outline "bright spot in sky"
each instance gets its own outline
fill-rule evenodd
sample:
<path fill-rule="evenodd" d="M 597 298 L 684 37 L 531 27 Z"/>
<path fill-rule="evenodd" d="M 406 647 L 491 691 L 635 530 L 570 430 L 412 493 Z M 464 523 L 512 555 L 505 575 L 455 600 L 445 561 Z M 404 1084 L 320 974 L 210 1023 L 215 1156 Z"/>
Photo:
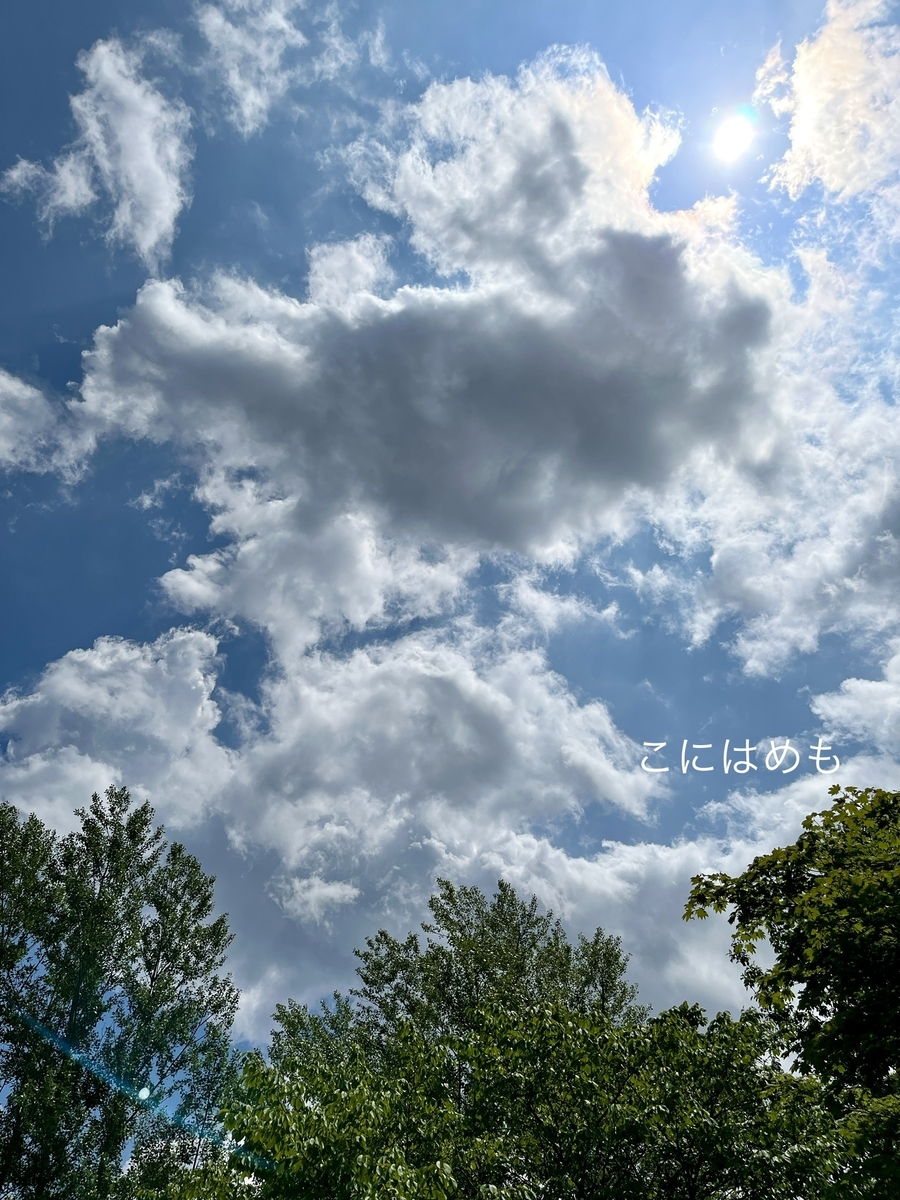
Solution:
<path fill-rule="evenodd" d="M 743 154 L 750 146 L 754 137 L 754 125 L 748 117 L 742 114 L 737 114 L 729 117 L 719 126 L 713 141 L 713 152 L 717 157 L 726 162 L 733 162 Z"/>
<path fill-rule="evenodd" d="M 150 1095 L 150 1089 L 146 1087 L 142 1087 L 138 1093 L 138 1098 L 141 1100 L 147 1100 Z"/>

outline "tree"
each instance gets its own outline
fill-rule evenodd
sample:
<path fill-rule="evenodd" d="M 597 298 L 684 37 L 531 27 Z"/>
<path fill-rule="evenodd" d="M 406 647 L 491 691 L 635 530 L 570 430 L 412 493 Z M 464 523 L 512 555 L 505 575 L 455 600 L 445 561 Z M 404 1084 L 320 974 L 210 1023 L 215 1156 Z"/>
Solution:
<path fill-rule="evenodd" d="M 732 909 L 728 920 L 733 926 L 731 958 L 742 966 L 745 984 L 753 989 L 761 1006 L 782 1021 L 803 1071 L 816 1073 L 828 1083 L 831 1106 L 842 1115 L 842 1130 L 854 1154 L 843 1182 L 847 1194 L 888 1198 L 900 1193 L 900 792 L 835 786 L 829 790 L 835 802 L 825 811 L 808 815 L 796 843 L 756 858 L 737 878 L 721 873 L 694 877 L 685 919 Z M 754 955 L 765 937 L 776 955 L 770 968 L 760 966 Z"/>
<path fill-rule="evenodd" d="M 362 963 L 357 970 L 363 986 L 351 992 L 360 1002 L 360 1016 L 384 1035 L 406 1020 L 422 1031 L 459 1034 L 471 1027 L 471 1015 L 479 1006 L 499 999 L 510 1008 L 544 1002 L 561 1002 L 575 1011 L 624 1020 L 645 1012 L 634 1005 L 638 990 L 625 979 L 628 960 L 620 939 L 598 928 L 589 940 L 582 933 L 574 947 L 552 912 L 541 914 L 536 896 L 524 902 L 508 882 L 501 880 L 491 902 L 477 887 L 456 887 L 447 880 L 438 879 L 438 892 L 429 899 L 432 921 L 421 926 L 428 937 L 424 949 L 414 932 L 401 942 L 383 930 L 366 941 L 366 949 L 354 951 Z"/>
<path fill-rule="evenodd" d="M 893 1092 L 900 1063 L 900 793 L 833 787 L 829 793 L 837 798 L 830 808 L 805 818 L 802 833 L 794 844 L 756 858 L 739 877 L 719 873 L 694 877 L 684 919 L 707 917 L 709 908 L 720 913 L 731 907 L 729 921 L 733 926 L 731 957 L 743 967 L 743 979 L 764 1009 L 789 1017 L 796 1032 L 796 1050 L 804 1067 L 845 1084 L 857 1084 L 876 1094 Z M 776 956 L 772 967 L 762 968 L 755 959 L 756 948 L 767 937 Z"/>
<path fill-rule="evenodd" d="M 475 1044 L 470 1123 L 481 1139 L 492 1140 L 493 1183 L 504 1195 L 579 1200 L 724 1200 L 743 1196 L 755 1200 L 819 1200 L 839 1164 L 842 1147 L 833 1121 L 823 1107 L 818 1082 L 792 1078 L 779 1062 L 783 1044 L 774 1024 L 753 1010 L 735 1019 L 721 1013 L 708 1024 L 701 1009 L 684 1004 L 641 1023 L 617 1026 L 549 1005 L 515 1015 L 497 1009 L 486 1029 L 488 1037 Z"/>
<path fill-rule="evenodd" d="M 362 988 L 318 1014 L 292 1002 L 279 1007 L 268 1063 L 259 1053 L 246 1061 L 241 1087 L 227 1107 L 224 1122 L 239 1152 L 226 1169 L 220 1163 L 198 1173 L 181 1194 L 209 1199 L 251 1194 L 263 1200 L 447 1200 L 451 1197 L 520 1200 L 819 1200 L 840 1169 L 843 1146 L 816 1079 L 788 1075 L 780 1061 L 784 1046 L 777 1023 L 758 1012 L 706 1021 L 700 1009 L 685 1006 L 652 1018 L 634 1004 L 634 990 L 624 982 L 625 958 L 619 942 L 599 931 L 572 947 L 559 924 L 502 882 L 490 903 L 477 889 L 455 888 L 441 880 L 424 949 L 413 936 L 400 943 L 382 931 L 360 952 Z"/>
<path fill-rule="evenodd" d="M 76 810 L 81 827 L 60 839 L 32 816 L 22 823 L 12 805 L 0 805 L 0 1064 L 3 1102 L 0 1112 L 0 1194 L 18 1197 L 106 1197 L 139 1186 L 143 1166 L 160 1173 L 164 1159 L 174 1168 L 179 1157 L 202 1156 L 204 1126 L 214 1125 L 227 1077 L 234 1074 L 234 1057 L 226 1041 L 238 1000 L 235 988 L 220 972 L 230 937 L 225 916 L 211 920 L 214 882 L 178 842 L 167 846 L 149 803 L 134 807 L 126 788 L 108 788 L 103 799 L 94 794 L 89 810 Z M 133 1142 L 132 1169 L 123 1173 L 125 1150 Z M 173 1136 L 165 1111 L 174 1110 L 179 1123 Z"/>
<path fill-rule="evenodd" d="M 618 1025 L 550 1004 L 505 1010 L 496 998 L 473 1015 L 473 1032 L 464 1038 L 423 1036 L 410 1022 L 394 1029 L 390 1054 L 372 1058 L 346 1002 L 322 1016 L 306 1013 L 303 1049 L 268 1065 L 260 1055 L 247 1060 L 240 1097 L 229 1108 L 225 1121 L 241 1152 L 230 1168 L 201 1171 L 181 1194 L 211 1199 L 250 1194 L 265 1200 L 395 1200 L 492 1197 L 523 1200 L 821 1200 L 843 1169 L 844 1146 L 816 1079 L 786 1073 L 779 1060 L 783 1047 L 776 1024 L 754 1010 L 735 1020 L 723 1013 L 707 1024 L 700 1009 L 684 1006 L 643 1022 Z M 455 1062 L 466 1063 L 467 1088 L 457 1091 Z"/>

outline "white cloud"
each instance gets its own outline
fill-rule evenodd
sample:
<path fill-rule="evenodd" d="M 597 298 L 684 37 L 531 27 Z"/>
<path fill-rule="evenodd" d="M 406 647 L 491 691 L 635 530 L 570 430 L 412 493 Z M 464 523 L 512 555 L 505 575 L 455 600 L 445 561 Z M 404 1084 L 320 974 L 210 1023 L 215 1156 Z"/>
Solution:
<path fill-rule="evenodd" d="M 658 168 L 670 159 L 680 143 L 676 129 L 652 111 L 637 115 L 628 97 L 613 84 L 601 62 L 590 52 L 559 49 L 522 68 L 514 82 L 499 76 L 431 84 L 420 101 L 403 111 L 409 130 L 408 144 L 399 148 L 366 137 L 346 153 L 365 198 L 411 222 L 411 244 L 448 276 L 463 270 L 479 280 L 527 281 L 544 292 L 566 291 L 573 265 L 598 253 L 597 233 L 609 229 L 652 235 L 662 230 L 653 220 L 647 190 Z M 661 264 L 644 262 L 648 274 Z"/>
<path fill-rule="evenodd" d="M 283 99 L 298 78 L 297 52 L 307 45 L 308 39 L 294 22 L 293 16 L 304 7 L 300 0 L 229 0 L 224 6 L 204 5 L 199 9 L 197 18 L 200 29 L 209 46 L 210 65 L 220 77 L 230 101 L 229 118 L 239 131 L 246 136 L 259 130 L 267 121 L 270 110 L 275 103 Z"/>
<path fill-rule="evenodd" d="M 766 271 L 772 333 L 762 387 L 770 405 L 747 439 L 758 446 L 758 461 L 728 462 L 724 456 L 685 463 L 662 499 L 647 505 L 647 514 L 667 555 L 648 567 L 632 570 L 627 579 L 649 605 L 675 611 L 692 646 L 705 643 L 726 619 L 738 623 L 731 647 L 750 675 L 778 675 L 796 655 L 815 652 L 824 633 L 878 638 L 899 628 L 900 608 L 896 601 L 900 416 L 891 396 L 896 360 L 890 348 L 872 340 L 880 298 L 854 263 L 838 264 L 823 250 L 806 244 L 798 254 L 809 280 L 805 298 L 796 301 L 786 272 Z"/>
<path fill-rule="evenodd" d="M 749 998 L 740 981 L 738 968 L 727 960 L 730 929 L 724 916 L 685 924 L 681 919 L 693 874 L 723 870 L 737 875 L 757 855 L 796 840 L 806 813 L 829 806 L 830 777 L 809 774 L 774 792 L 734 791 L 695 816 L 696 834 L 664 843 L 649 836 L 631 843 L 609 840 L 593 851 L 558 845 L 554 836 L 512 826 L 507 819 L 488 810 L 468 827 L 459 820 L 454 837 L 412 839 L 397 820 L 357 881 L 364 886 L 353 904 L 336 906 L 330 911 L 331 941 L 340 946 L 358 945 L 377 927 L 386 927 L 399 936 L 422 919 L 436 875 L 474 883 L 490 894 L 501 876 L 514 884 L 521 894 L 534 893 L 574 931 L 590 931 L 598 924 L 621 936 L 632 957 L 631 975 L 641 983 L 641 998 L 659 1009 L 689 999 L 713 1009 L 745 1007 Z M 841 765 L 842 785 L 900 787 L 900 767 L 884 758 L 857 758 Z M 346 988 L 353 966 L 345 963 L 310 976 L 308 969 L 291 981 L 280 977 L 273 998 L 288 991 L 313 1004 L 333 986 L 335 969 Z M 298 875 L 298 890 L 311 878 L 311 890 L 324 871 Z M 371 809 L 360 814 L 359 820 L 385 820 Z M 292 876 L 284 881 L 284 896 L 291 895 Z M 263 1030 L 261 1005 L 255 1029 Z"/>
<path fill-rule="evenodd" d="M 673 554 L 630 582 L 660 605 L 673 600 L 695 644 L 731 616 L 740 622 L 735 648 L 750 673 L 774 673 L 827 630 L 891 630 L 895 623 L 897 418 L 868 381 L 850 403 L 839 392 L 847 359 L 832 348 L 866 302 L 826 257 L 805 253 L 812 287 L 798 304 L 786 271 L 762 266 L 734 237 L 734 203 L 706 202 L 689 214 L 657 214 L 647 189 L 678 141 L 662 120 L 636 111 L 590 55 L 554 53 L 510 79 L 434 83 L 393 127 L 347 151 L 354 179 L 372 204 L 396 216 L 438 279 L 404 287 L 391 276 L 392 241 L 371 235 L 311 248 L 307 300 L 221 273 L 205 287 L 152 279 L 116 325 L 98 329 L 71 422 L 82 445 L 108 435 L 169 441 L 190 453 L 213 534 L 225 543 L 163 576 L 165 593 L 182 611 L 254 623 L 272 654 L 258 706 L 244 702 L 236 750 L 216 741 L 215 639 L 180 629 L 145 647 L 109 638 L 51 664 L 31 694 L 7 697 L 1 715 L 17 741 L 0 768 L 3 793 L 32 804 L 98 772 L 134 785 L 182 823 L 214 809 L 249 857 L 259 846 L 279 860 L 272 892 L 298 921 L 322 925 L 317 936 L 359 940 L 377 919 L 399 929 L 423 905 L 437 872 L 490 884 L 500 874 L 537 891 L 583 928 L 601 920 L 626 936 L 660 1003 L 696 993 L 699 978 L 713 1002 L 740 1003 L 733 971 L 708 966 L 713 943 L 724 965 L 725 933 L 678 923 L 692 872 L 741 865 L 776 838 L 792 840 L 801 815 L 825 798 L 818 776 L 767 797 L 735 793 L 706 815 L 727 831 L 668 844 L 607 844 L 597 852 L 573 846 L 591 804 L 648 820 L 662 795 L 602 701 L 580 702 L 548 662 L 544 639 L 567 623 L 618 617 L 542 587 L 539 564 L 604 562 L 605 536 L 623 541 L 645 520 Z M 234 3 L 212 20 L 239 129 L 252 133 L 294 84 L 285 48 L 306 49 L 279 25 L 294 8 Z M 510 572 L 493 629 L 478 625 L 467 593 L 479 564 L 495 561 Z M 841 781 L 889 777 L 892 766 L 872 759 L 843 769 Z"/>
<path fill-rule="evenodd" d="M 300 920 L 322 923 L 326 912 L 335 907 L 349 904 L 357 898 L 360 893 L 357 887 L 342 881 L 327 881 L 316 875 L 301 879 L 292 879 L 279 888 L 279 902 L 287 914 Z"/>
<path fill-rule="evenodd" d="M 613 601 L 600 611 L 582 596 L 556 593 L 541 586 L 542 581 L 537 571 L 530 576 L 525 570 L 517 573 L 511 582 L 498 587 L 498 593 L 511 607 L 512 613 L 504 619 L 504 627 L 515 625 L 515 614 L 525 618 L 526 626 L 537 627 L 545 637 L 557 632 L 564 627 L 588 621 L 599 621 L 614 629 L 619 637 L 629 637 L 631 631 L 622 631 L 617 627 L 620 614 L 618 605 Z"/>
<path fill-rule="evenodd" d="M 689 214 L 657 214 L 646 189 L 674 143 L 656 118 L 638 115 L 592 58 L 554 56 L 508 80 L 435 84 L 406 113 L 402 140 L 358 143 L 348 158 L 369 200 L 407 220 L 411 241 L 451 283 L 398 287 L 391 277 L 387 240 L 371 235 L 313 248 L 307 303 L 232 276 L 219 276 L 203 291 L 152 281 L 117 326 L 98 330 L 82 390 L 81 427 L 203 446 L 208 469 L 200 496 L 215 513 L 214 531 L 234 539 L 231 549 L 194 557 L 164 583 L 179 604 L 248 618 L 292 630 L 295 646 L 312 644 L 328 623 L 383 621 L 395 605 L 432 614 L 455 594 L 478 553 L 499 552 L 572 562 L 600 536 L 623 539 L 646 519 L 678 556 L 629 581 L 658 602 L 675 602 L 691 643 L 700 644 L 727 618 L 741 622 L 733 646 L 751 674 L 776 674 L 795 654 L 813 651 L 823 631 L 889 630 L 900 616 L 892 597 L 897 421 L 854 343 L 852 330 L 865 324 L 872 291 L 811 246 L 800 252 L 811 283 L 803 303 L 796 302 L 787 270 L 765 267 L 736 241 L 724 206 L 706 203 Z M 841 398 L 849 363 L 863 381 L 852 405 Z M 709 555 L 708 570 L 690 565 L 697 553 Z"/>
<path fill-rule="evenodd" d="M 681 919 L 693 874 L 721 871 L 739 874 L 754 857 L 795 841 L 807 813 L 827 807 L 833 801 L 826 791 L 835 778 L 812 774 L 774 791 L 735 790 L 695 815 L 695 836 L 677 838 L 667 844 L 647 838 L 629 844 L 609 840 L 595 853 L 581 855 L 563 850 L 548 838 L 498 829 L 495 844 L 474 858 L 447 859 L 441 870 L 452 877 L 476 878 L 486 890 L 501 876 L 525 893 L 534 892 L 574 930 L 589 930 L 597 923 L 623 936 L 625 947 L 633 954 L 632 975 L 642 983 L 642 999 L 660 1007 L 696 999 L 708 1007 L 739 1009 L 750 999 L 740 983 L 739 969 L 727 960 L 730 929 L 725 916 L 685 924 Z M 860 757 L 841 764 L 841 785 L 900 787 L 900 767 L 889 759 Z"/>
<path fill-rule="evenodd" d="M 842 200 L 879 189 L 891 182 L 896 193 L 896 175 L 900 165 L 900 146 L 896 132 L 900 122 L 900 29 L 889 21 L 894 5 L 888 0 L 828 0 L 825 23 L 818 33 L 798 46 L 791 69 L 786 66 L 776 46 L 758 75 L 757 101 L 768 101 L 777 113 L 790 113 L 790 149 L 773 171 L 773 182 L 786 188 L 794 199 L 816 179 Z"/>
<path fill-rule="evenodd" d="M 8 692 L 0 702 L 0 727 L 10 742 L 0 762 L 0 794 L 27 809 L 69 811 L 86 798 L 81 789 L 88 785 L 87 797 L 114 782 L 124 782 L 140 796 L 150 794 L 162 815 L 178 824 L 193 824 L 205 815 L 209 801 L 230 776 L 233 755 L 211 736 L 221 716 L 210 694 L 215 684 L 216 641 L 207 634 L 176 628 L 147 646 L 112 637 L 100 638 L 89 650 L 73 650 L 46 668 L 31 693 Z"/>
<path fill-rule="evenodd" d="M 395 277 L 388 263 L 389 239 L 369 234 L 364 234 L 354 240 L 327 245 L 320 244 L 311 248 L 308 288 L 310 302 L 321 307 L 345 308 L 374 294 L 379 294 Z"/>
<path fill-rule="evenodd" d="M 327 24 L 320 37 L 322 49 L 314 59 L 312 65 L 313 78 L 331 80 L 352 69 L 358 64 L 360 57 L 358 45 L 344 34 L 336 15 L 336 5 L 329 5 L 326 14 Z M 370 59 L 375 66 L 381 57 L 378 50 L 376 33 L 374 50 L 371 46 L 373 35 L 363 35 L 366 42 L 370 43 Z"/>
<path fill-rule="evenodd" d="M 389 295 L 384 241 L 370 236 L 313 250 L 308 304 L 222 275 L 202 294 L 169 282 L 145 286 L 133 311 L 114 328 L 98 330 L 83 389 L 85 419 L 145 436 L 215 443 L 218 461 L 265 470 L 299 521 L 315 525 L 361 511 L 397 537 L 555 557 L 571 555 L 579 543 L 621 523 L 620 509 L 638 489 L 658 489 L 686 459 L 705 451 L 739 458 L 766 409 L 756 363 L 769 338 L 770 296 L 736 258 L 696 254 L 697 220 L 654 217 L 645 191 L 674 143 L 654 118 L 638 116 L 594 60 L 558 56 L 542 61 L 516 81 L 433 85 L 407 116 L 413 133 L 398 148 L 356 148 L 353 170 L 381 155 L 381 182 L 371 198 L 408 218 L 413 244 L 446 272 L 466 271 L 468 283 L 395 288 Z"/>
<path fill-rule="evenodd" d="M 107 223 L 107 240 L 129 244 L 148 267 L 155 270 L 169 254 L 179 214 L 190 199 L 188 170 L 192 154 L 188 141 L 191 114 L 182 101 L 168 98 L 142 75 L 142 54 L 111 38 L 80 54 L 77 63 L 87 82 L 83 91 L 69 99 L 79 136 L 71 148 L 58 157 L 49 169 L 23 159 L 2 175 L 2 188 L 12 194 L 35 193 L 40 218 L 51 227 L 59 217 L 84 213 L 103 197 L 112 207 Z"/>
<path fill-rule="evenodd" d="M 75 809 L 89 804 L 92 793 L 104 791 L 107 786 L 121 786 L 123 781 L 118 767 L 80 751 L 71 745 L 55 746 L 49 745 L 21 760 L 0 761 L 0 798 L 5 803 L 13 803 L 24 813 L 34 812 L 44 822 L 61 834 L 66 834 L 79 827 Z"/>
<path fill-rule="evenodd" d="M 320 81 L 337 79 L 351 73 L 360 63 L 362 45 L 367 47 L 370 64 L 383 70 L 387 65 L 382 28 L 364 32 L 356 41 L 344 35 L 335 6 L 329 5 L 318 17 L 307 16 L 306 29 L 301 28 L 300 19 L 307 9 L 304 0 L 222 0 L 221 5 L 205 4 L 198 9 L 197 22 L 208 47 L 204 66 L 209 76 L 228 98 L 227 118 L 245 138 L 260 131 L 268 122 L 273 109 L 288 102 L 294 92 Z"/>
<path fill-rule="evenodd" d="M 308 302 L 222 275 L 204 291 L 152 280 L 117 326 L 98 329 L 75 416 L 84 436 L 110 432 L 177 442 L 204 455 L 200 498 L 213 514 L 211 532 L 230 538 L 229 548 L 193 557 L 163 580 L 170 597 L 184 608 L 253 621 L 270 637 L 277 666 L 292 670 L 321 639 L 347 628 L 376 630 L 413 617 L 448 620 L 481 553 L 494 551 L 570 560 L 605 531 L 623 535 L 643 511 L 683 554 L 709 549 L 712 569 L 695 577 L 657 569 L 658 593 L 681 599 L 693 640 L 701 642 L 726 615 L 744 619 L 737 646 L 751 672 L 777 671 L 792 653 L 813 648 L 820 628 L 884 619 L 892 547 L 884 538 L 896 421 L 886 404 L 842 405 L 812 353 L 846 314 L 820 310 L 814 288 L 804 306 L 792 303 L 786 273 L 765 269 L 702 214 L 655 214 L 646 190 L 676 141 L 656 117 L 640 116 L 590 55 L 555 53 L 509 79 L 435 83 L 407 112 L 401 141 L 359 144 L 349 156 L 369 199 L 407 219 L 413 245 L 454 283 L 393 287 L 385 240 L 371 236 L 312 249 Z M 553 600 L 525 578 L 516 583 L 516 604 L 543 631 L 587 613 L 577 602 Z"/>
<path fill-rule="evenodd" d="M 79 214 L 89 208 L 98 198 L 94 187 L 92 165 L 87 154 L 76 151 L 57 157 L 49 171 L 37 163 L 20 158 L 15 165 L 7 170 L 2 177 L 3 190 L 15 194 L 36 193 L 39 217 L 51 227 L 60 215 Z"/>
<path fill-rule="evenodd" d="M 41 391 L 0 368 L 0 469 L 48 470 L 51 465 L 51 455 L 57 444 L 59 413 Z"/>
<path fill-rule="evenodd" d="M 811 702 L 811 708 L 827 727 L 873 745 L 886 752 L 896 754 L 900 747 L 900 649 L 895 639 L 890 645 L 891 655 L 884 665 L 884 677 L 880 680 L 857 678 L 848 678 L 842 682 L 838 691 L 817 695 Z"/>
<path fill-rule="evenodd" d="M 897 415 L 891 406 L 880 401 L 848 407 L 813 379 L 800 375 L 795 385 L 809 384 L 799 405 L 787 398 L 782 414 L 786 427 L 782 462 L 777 472 L 754 475 L 712 470 L 699 489 L 691 478 L 654 513 L 661 529 L 688 554 L 705 550 L 711 555 L 708 572 L 680 563 L 635 575 L 635 584 L 657 603 L 670 598 L 681 610 L 691 642 L 701 645 L 727 616 L 741 621 L 732 646 L 750 675 L 778 675 L 797 653 L 814 653 L 824 632 L 876 635 L 896 628 L 900 615 L 895 595 L 897 565 Z"/>
<path fill-rule="evenodd" d="M 215 639 L 198 631 L 174 630 L 147 646 L 107 637 L 48 666 L 32 692 L 7 695 L 0 707 L 0 726 L 12 740 L 0 767 L 0 795 L 64 829 L 72 826 L 71 808 L 110 783 L 126 783 L 139 799 L 148 795 L 171 830 L 194 825 L 213 812 L 224 820 L 234 843 L 252 856 L 260 846 L 282 864 L 269 888 L 285 916 L 322 926 L 318 955 L 332 937 L 361 939 L 375 913 L 408 912 L 411 899 L 427 897 L 435 873 L 465 861 L 476 866 L 514 833 L 578 817 L 585 806 L 598 801 L 641 814 L 655 782 L 637 767 L 638 750 L 618 731 L 601 702 L 578 705 L 561 678 L 550 671 L 542 652 L 463 621 L 452 631 L 414 633 L 341 656 L 320 652 L 300 656 L 264 685 L 259 720 L 246 722 L 239 748 L 228 751 L 214 739 L 220 712 L 212 697 L 217 663 Z M 242 970 L 251 980 L 259 964 L 248 946 Z M 312 973 L 305 984 L 327 990 L 333 979 Z"/>
<path fill-rule="evenodd" d="M 213 739 L 218 713 L 211 699 L 217 648 L 209 634 L 177 630 L 146 646 L 103 638 L 91 650 L 72 652 L 47 669 L 33 692 L 4 699 L 0 720 L 15 741 L 0 768 L 0 794 L 64 830 L 72 826 L 72 808 L 108 783 L 127 783 L 139 798 L 148 795 L 171 827 L 192 825 L 211 808 L 224 816 L 237 846 L 274 850 L 283 867 L 269 887 L 283 914 L 307 926 L 311 949 L 302 970 L 272 965 L 245 935 L 239 972 L 251 982 L 242 1014 L 242 1034 L 261 1038 L 270 1007 L 288 992 L 312 1001 L 345 979 L 326 946 L 359 944 L 378 922 L 399 933 L 420 918 L 436 874 L 475 882 L 489 891 L 500 875 L 554 908 L 574 931 L 602 925 L 623 935 L 646 999 L 660 1007 L 690 997 L 713 1007 L 738 1007 L 746 1000 L 726 953 L 728 928 L 724 920 L 684 926 L 679 919 L 693 873 L 716 870 L 740 871 L 754 855 L 794 839 L 806 812 L 829 803 L 824 776 L 808 775 L 775 792 L 734 791 L 696 816 L 701 833 L 666 844 L 648 835 L 632 844 L 610 841 L 594 850 L 560 845 L 552 829 L 555 818 L 578 822 L 582 805 L 596 795 L 640 813 L 651 781 L 634 767 L 638 751 L 616 731 L 602 704 L 577 705 L 537 652 L 504 644 L 501 635 L 463 625 L 454 644 L 436 634 L 417 634 L 337 658 L 319 652 L 263 688 L 267 728 L 254 731 L 236 751 L 226 751 Z M 882 759 L 857 759 L 842 765 L 842 784 L 900 786 L 900 767 Z"/>
<path fill-rule="evenodd" d="M 266 777 L 272 794 L 282 798 L 276 807 L 291 819 L 305 794 L 334 814 L 338 804 L 353 807 L 366 792 L 378 806 L 430 815 L 431 835 L 452 840 L 458 822 L 463 840 L 476 836 L 477 823 L 493 814 L 516 824 L 579 813 L 583 805 L 599 800 L 641 815 L 654 788 L 651 778 L 639 770 L 637 748 L 617 730 L 605 705 L 596 701 L 578 705 L 562 678 L 549 670 L 542 650 L 528 649 L 464 620 L 447 630 L 412 634 L 357 650 L 343 659 L 320 653 L 304 656 L 285 679 L 267 685 L 267 705 L 273 734 L 255 745 L 244 761 Z M 314 851 L 315 833 L 269 834 L 288 857 L 303 858 Z M 380 837 L 373 827 L 362 842 Z"/>

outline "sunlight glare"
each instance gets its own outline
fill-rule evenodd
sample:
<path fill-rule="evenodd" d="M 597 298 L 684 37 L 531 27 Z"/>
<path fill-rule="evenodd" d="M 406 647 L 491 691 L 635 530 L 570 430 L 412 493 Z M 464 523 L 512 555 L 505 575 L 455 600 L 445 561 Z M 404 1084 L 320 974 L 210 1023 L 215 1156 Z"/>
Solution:
<path fill-rule="evenodd" d="M 738 114 L 728 117 L 719 127 L 713 141 L 713 152 L 720 159 L 726 162 L 733 162 L 741 156 L 750 146 L 754 138 L 754 125 L 748 117 L 742 114 Z"/>

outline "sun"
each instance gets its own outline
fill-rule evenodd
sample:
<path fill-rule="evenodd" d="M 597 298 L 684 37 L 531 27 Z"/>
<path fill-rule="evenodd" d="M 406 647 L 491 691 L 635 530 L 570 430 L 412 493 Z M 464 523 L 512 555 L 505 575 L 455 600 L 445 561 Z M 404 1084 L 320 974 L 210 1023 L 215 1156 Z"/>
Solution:
<path fill-rule="evenodd" d="M 755 136 L 754 124 L 749 116 L 739 113 L 728 117 L 719 126 L 712 143 L 712 150 L 716 157 L 725 162 L 734 162 L 750 148 Z"/>

